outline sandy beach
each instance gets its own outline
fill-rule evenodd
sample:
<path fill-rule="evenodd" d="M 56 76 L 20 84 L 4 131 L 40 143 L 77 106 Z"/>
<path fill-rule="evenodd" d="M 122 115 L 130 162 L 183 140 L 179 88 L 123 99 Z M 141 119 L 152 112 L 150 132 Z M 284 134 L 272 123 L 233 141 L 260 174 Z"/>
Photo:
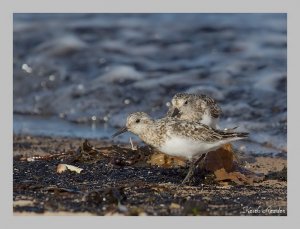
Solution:
<path fill-rule="evenodd" d="M 130 144 L 112 145 L 108 142 L 101 142 L 94 140 L 88 141 L 88 145 L 83 146 L 84 139 L 60 138 L 49 138 L 26 136 L 14 136 L 14 215 L 30 215 L 34 214 L 43 215 L 170 215 L 287 215 L 287 179 L 286 168 L 287 164 L 286 155 L 282 154 L 275 157 L 267 156 L 259 156 L 239 155 L 241 166 L 249 173 L 241 172 L 250 178 L 249 171 L 254 172 L 260 178 L 250 181 L 240 179 L 241 183 L 236 183 L 233 179 L 227 178 L 222 181 L 216 181 L 215 173 L 199 170 L 192 184 L 186 185 L 181 185 L 182 180 L 187 172 L 187 168 L 181 163 L 168 164 L 166 158 L 163 162 L 154 157 L 155 152 L 145 146 L 133 151 Z M 58 173 L 57 166 L 62 163 L 69 164 L 83 169 L 80 173 L 69 171 Z"/>

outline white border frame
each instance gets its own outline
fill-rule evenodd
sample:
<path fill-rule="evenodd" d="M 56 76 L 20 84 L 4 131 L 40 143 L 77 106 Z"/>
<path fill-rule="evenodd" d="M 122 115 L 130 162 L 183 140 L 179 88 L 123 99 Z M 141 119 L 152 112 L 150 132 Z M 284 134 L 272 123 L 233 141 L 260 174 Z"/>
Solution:
<path fill-rule="evenodd" d="M 0 87 L 1 123 L 0 127 L 1 139 L 0 153 L 1 157 L 1 202 L 0 206 L 1 226 L 9 228 L 15 227 L 22 228 L 56 228 L 60 226 L 70 226 L 78 228 L 89 227 L 126 227 L 130 228 L 134 226 L 141 227 L 191 227 L 211 226 L 218 227 L 244 227 L 249 228 L 258 227 L 283 228 L 299 220 L 297 203 L 299 203 L 299 180 L 297 168 L 297 164 L 300 154 L 296 143 L 299 124 L 296 119 L 299 115 L 299 106 L 297 100 L 297 94 L 299 82 L 298 58 L 299 48 L 299 17 L 297 0 L 253 0 L 249 1 L 241 0 L 152 0 L 111 0 L 107 1 L 99 0 L 2 0 L 0 8 L 0 50 L 1 62 Z M 243 13 L 288 13 L 288 121 L 288 201 L 288 217 L 282 217 L 158 217 L 82 217 L 27 217 L 13 216 L 12 197 L 12 146 L 13 142 L 12 133 L 13 120 L 12 111 L 13 103 L 12 94 L 13 73 L 12 62 L 13 57 L 12 48 L 12 39 L 13 13 L 34 13 L 32 12 L 47 13 L 68 13 L 84 12 L 95 13 L 109 12 L 114 13 L 154 12 L 159 13 L 169 12 L 202 13 L 236 12 Z"/>

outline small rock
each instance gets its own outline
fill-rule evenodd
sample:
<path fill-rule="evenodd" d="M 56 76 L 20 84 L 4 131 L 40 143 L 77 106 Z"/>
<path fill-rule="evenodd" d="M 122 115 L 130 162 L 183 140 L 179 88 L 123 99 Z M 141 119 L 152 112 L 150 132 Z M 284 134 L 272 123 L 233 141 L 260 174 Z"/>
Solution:
<path fill-rule="evenodd" d="M 233 169 L 233 156 L 234 158 L 232 146 L 231 144 L 225 144 L 223 147 L 215 151 L 212 151 L 208 153 L 205 159 L 204 166 L 207 171 L 209 171 L 213 172 L 222 168 L 223 168 L 228 172 L 232 171 Z"/>

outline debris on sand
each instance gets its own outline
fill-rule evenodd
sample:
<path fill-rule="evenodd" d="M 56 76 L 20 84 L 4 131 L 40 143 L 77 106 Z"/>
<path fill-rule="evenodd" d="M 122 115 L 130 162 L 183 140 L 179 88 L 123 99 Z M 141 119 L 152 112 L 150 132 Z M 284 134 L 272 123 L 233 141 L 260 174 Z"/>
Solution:
<path fill-rule="evenodd" d="M 227 172 L 223 167 L 222 169 L 216 170 L 214 173 L 216 177 L 215 180 L 218 181 L 231 181 L 237 184 L 253 184 L 253 178 L 245 176 L 245 175 L 239 172 Z"/>
<path fill-rule="evenodd" d="M 179 204 L 175 203 L 171 203 L 170 208 L 173 209 L 179 209 L 181 206 Z"/>
<path fill-rule="evenodd" d="M 149 160 L 147 161 L 151 166 L 156 165 L 160 167 L 166 168 L 175 167 L 182 167 L 186 166 L 186 160 L 182 158 L 179 157 L 169 156 L 165 154 L 158 152 L 154 152 L 151 156 Z"/>
<path fill-rule="evenodd" d="M 271 172 L 268 174 L 266 176 L 267 179 L 272 179 L 276 180 L 287 181 L 287 167 L 283 166 L 285 167 L 280 171 Z"/>
<path fill-rule="evenodd" d="M 267 178 L 275 171 L 280 172 L 286 163 L 284 158 L 263 157 L 250 155 L 247 159 L 249 165 L 247 170 L 233 161 L 232 171 L 227 171 L 224 167 L 215 171 L 206 171 L 199 165 L 194 181 L 189 185 L 180 185 L 187 171 L 184 167 L 167 164 L 168 168 L 152 165 L 148 162 L 157 152 L 147 146 L 137 146 L 137 150 L 132 150 L 130 145 L 113 145 L 104 141 L 100 142 L 96 140 L 84 141 L 80 139 L 47 138 L 35 137 L 30 140 L 26 139 L 32 147 L 40 147 L 30 155 L 27 149 L 18 143 L 23 141 L 26 137 L 17 137 L 15 141 L 15 150 L 21 157 L 14 156 L 13 179 L 13 189 L 14 213 L 27 214 L 32 212 L 42 214 L 55 213 L 59 214 L 67 212 L 74 214 L 87 212 L 94 215 L 134 215 L 138 216 L 145 215 L 241 215 L 244 205 L 253 208 L 260 206 L 266 209 L 269 205 L 280 206 L 286 210 L 287 181 L 281 180 L 284 170 L 278 176 Z M 57 173 L 57 168 L 60 164 L 70 165 L 85 169 L 79 174 L 66 168 L 68 172 Z M 263 182 L 257 182 L 254 176 L 269 164 L 273 167 L 268 167 L 260 178 Z M 29 162 L 25 159 L 24 154 L 28 157 L 35 155 L 41 155 L 39 159 Z M 221 165 L 226 164 L 226 160 L 232 158 L 228 152 L 223 158 Z M 36 146 L 34 142 L 42 142 L 44 147 Z M 271 169 L 277 164 L 278 170 Z M 170 163 L 169 158 L 165 158 L 164 161 Z M 286 215 L 286 213 L 276 214 L 277 215 Z M 257 169 L 258 164 L 261 170 Z"/>
<path fill-rule="evenodd" d="M 57 167 L 56 171 L 57 173 L 61 173 L 65 172 L 69 170 L 69 171 L 73 171 L 77 173 L 80 173 L 83 169 L 80 168 L 72 165 L 64 164 L 59 164 Z"/>

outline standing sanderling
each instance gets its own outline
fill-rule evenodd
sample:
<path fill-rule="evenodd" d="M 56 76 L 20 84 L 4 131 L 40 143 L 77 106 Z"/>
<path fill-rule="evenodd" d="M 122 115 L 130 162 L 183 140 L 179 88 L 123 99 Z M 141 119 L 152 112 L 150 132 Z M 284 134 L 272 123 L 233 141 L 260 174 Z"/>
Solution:
<path fill-rule="evenodd" d="M 198 121 L 204 124 L 213 128 L 217 128 L 217 124 L 219 120 L 221 113 L 221 109 L 214 99 L 206 95 L 201 94 L 201 95 L 192 94 L 184 93 L 178 93 L 174 95 L 171 101 L 171 105 L 167 113 L 167 117 L 175 117 L 181 120 Z"/>
<path fill-rule="evenodd" d="M 227 143 L 248 137 L 248 133 L 223 131 L 214 129 L 197 121 L 180 120 L 172 117 L 167 117 L 156 120 L 151 119 L 146 113 L 142 112 L 131 113 L 127 118 L 126 126 L 114 134 L 113 137 L 125 132 L 129 131 L 137 135 L 146 143 L 166 154 L 173 156 L 183 157 L 189 160 L 192 164 L 187 175 L 183 181 L 183 184 L 187 182 L 192 177 L 196 165 L 203 159 L 207 152 L 214 150 Z"/>

